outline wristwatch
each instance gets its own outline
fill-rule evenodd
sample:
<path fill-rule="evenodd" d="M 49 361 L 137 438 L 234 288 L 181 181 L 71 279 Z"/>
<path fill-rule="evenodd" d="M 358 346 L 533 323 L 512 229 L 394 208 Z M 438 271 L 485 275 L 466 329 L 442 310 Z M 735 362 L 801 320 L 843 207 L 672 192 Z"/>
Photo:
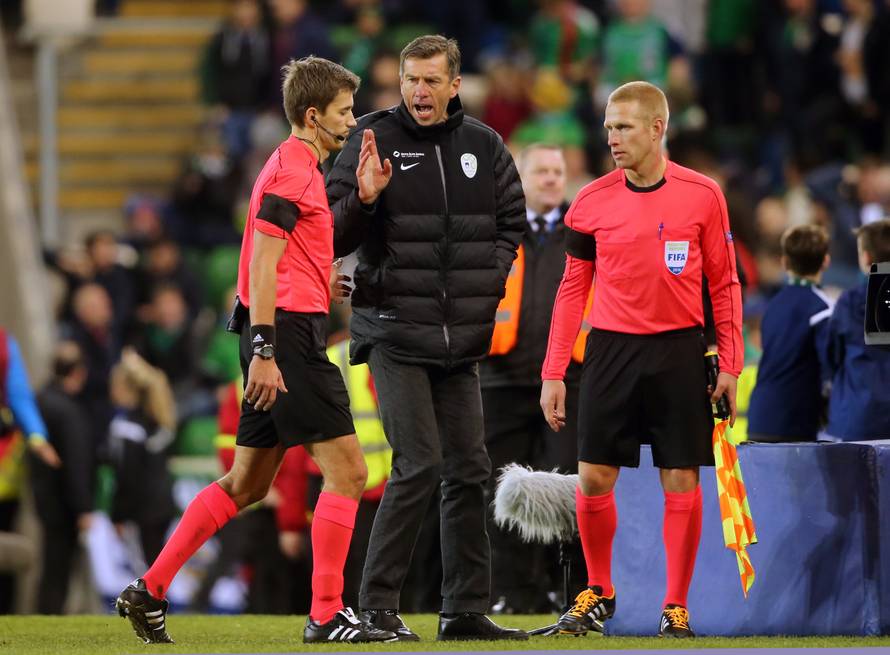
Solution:
<path fill-rule="evenodd" d="M 253 354 L 258 356 L 265 360 L 274 359 L 275 349 L 273 345 L 269 344 L 265 344 L 255 348 L 254 347 Z"/>

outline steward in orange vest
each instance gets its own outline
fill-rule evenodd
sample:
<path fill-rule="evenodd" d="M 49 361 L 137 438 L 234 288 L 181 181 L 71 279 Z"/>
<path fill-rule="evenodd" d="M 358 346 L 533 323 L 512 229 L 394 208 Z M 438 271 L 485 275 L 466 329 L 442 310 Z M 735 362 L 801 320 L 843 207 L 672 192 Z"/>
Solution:
<path fill-rule="evenodd" d="M 500 468 L 514 462 L 544 470 L 557 468 L 566 473 L 577 472 L 577 423 L 578 391 L 584 347 L 590 327 L 583 324 L 565 379 L 567 390 L 565 428 L 558 433 L 551 432 L 540 411 L 541 371 L 546 352 L 553 305 L 565 266 L 565 226 L 563 220 L 568 205 L 562 201 L 565 193 L 565 164 L 561 150 L 545 144 L 526 147 L 516 160 L 526 196 L 527 212 L 526 230 L 506 283 L 505 295 L 498 305 L 489 356 L 479 364 L 487 448 L 492 466 L 491 493 Z M 560 580 L 548 569 L 548 562 L 558 560 L 542 546 L 521 543 L 517 537 L 503 531 L 490 521 L 488 526 L 492 555 L 492 611 L 500 613 L 551 612 L 546 593 L 560 588 Z"/>

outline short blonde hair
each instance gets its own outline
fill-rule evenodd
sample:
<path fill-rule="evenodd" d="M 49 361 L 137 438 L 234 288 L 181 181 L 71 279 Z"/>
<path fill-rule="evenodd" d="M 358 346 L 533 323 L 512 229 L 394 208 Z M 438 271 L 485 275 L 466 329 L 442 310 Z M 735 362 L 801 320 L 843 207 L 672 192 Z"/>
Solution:
<path fill-rule="evenodd" d="M 611 93 L 608 98 L 608 104 L 637 101 L 641 107 L 651 119 L 661 118 L 664 122 L 666 128 L 669 120 L 669 111 L 667 99 L 663 91 L 653 84 L 643 81 L 633 81 L 620 86 Z"/>

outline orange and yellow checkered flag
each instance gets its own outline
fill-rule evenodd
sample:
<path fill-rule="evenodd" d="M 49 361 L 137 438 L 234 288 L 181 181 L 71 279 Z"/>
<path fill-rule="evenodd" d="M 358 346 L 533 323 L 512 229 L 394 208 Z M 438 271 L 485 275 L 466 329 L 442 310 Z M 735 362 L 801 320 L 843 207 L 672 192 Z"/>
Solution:
<path fill-rule="evenodd" d="M 724 539 L 726 547 L 735 552 L 742 586 L 745 597 L 753 584 L 755 577 L 755 571 L 746 550 L 749 545 L 757 543 L 757 539 L 735 446 L 727 435 L 728 420 L 723 420 L 716 423 L 713 435 L 713 445 L 718 494 Z"/>

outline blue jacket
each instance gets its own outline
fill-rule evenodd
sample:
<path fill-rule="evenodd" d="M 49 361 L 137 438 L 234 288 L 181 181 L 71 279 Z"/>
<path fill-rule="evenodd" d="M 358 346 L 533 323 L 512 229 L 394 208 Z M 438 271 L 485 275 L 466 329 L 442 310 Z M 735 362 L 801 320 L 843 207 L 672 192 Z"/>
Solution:
<path fill-rule="evenodd" d="M 46 438 L 47 432 L 45 425 L 37 407 L 34 395 L 30 387 L 23 359 L 17 341 L 10 335 L 6 334 L 8 354 L 7 370 L 4 385 L 6 400 L 15 422 L 27 438 L 40 437 Z M 1 333 L 0 338 L 4 338 Z"/>
<path fill-rule="evenodd" d="M 772 441 L 795 440 L 816 440 L 822 408 L 822 395 L 823 381 L 829 379 L 825 357 L 832 303 L 818 287 L 811 285 L 790 284 L 782 288 L 767 305 L 761 328 L 763 351 L 758 368 L 756 384 L 752 393 L 748 413 L 748 434 Z"/>
<path fill-rule="evenodd" d="M 829 325 L 828 360 L 833 373 L 827 434 L 846 441 L 890 438 L 890 351 L 864 345 L 864 323 L 867 283 L 862 284 L 843 293 L 839 299 Z"/>

